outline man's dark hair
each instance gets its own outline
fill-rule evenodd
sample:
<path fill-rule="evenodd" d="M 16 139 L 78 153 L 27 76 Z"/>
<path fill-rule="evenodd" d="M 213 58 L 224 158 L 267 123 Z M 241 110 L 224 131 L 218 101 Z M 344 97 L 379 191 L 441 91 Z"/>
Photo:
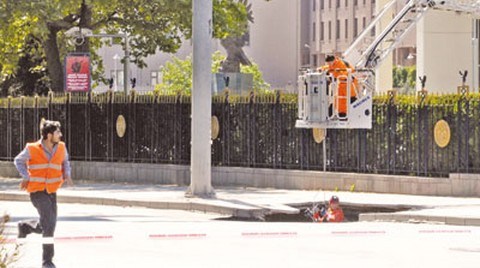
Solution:
<path fill-rule="evenodd" d="M 327 55 L 325 59 L 325 62 L 331 62 L 335 60 L 335 56 L 333 55 Z"/>
<path fill-rule="evenodd" d="M 43 139 L 47 139 L 48 135 L 49 134 L 53 134 L 58 128 L 59 130 L 61 126 L 60 122 L 56 121 L 44 120 L 46 121 L 42 121 L 40 128 L 40 131 Z"/>

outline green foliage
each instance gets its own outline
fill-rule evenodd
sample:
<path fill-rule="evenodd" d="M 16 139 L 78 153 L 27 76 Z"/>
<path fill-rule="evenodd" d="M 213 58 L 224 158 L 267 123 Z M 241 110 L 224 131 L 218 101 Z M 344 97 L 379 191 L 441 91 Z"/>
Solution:
<path fill-rule="evenodd" d="M 161 94 L 184 94 L 188 95 L 191 94 L 193 73 L 192 66 L 192 59 L 189 55 L 184 61 L 176 57 L 172 57 L 171 61 L 166 62 L 165 66 L 162 66 L 160 70 L 162 74 L 162 83 L 155 86 L 155 91 Z M 253 75 L 253 90 L 258 93 L 264 93 L 270 90 L 270 85 L 264 81 L 262 74 L 257 64 L 253 64 L 250 66 L 241 66 L 241 73 L 249 73 Z M 226 56 L 217 51 L 212 56 L 212 73 L 216 73 L 220 70 L 222 61 L 226 60 Z"/>
<path fill-rule="evenodd" d="M 258 65 L 254 63 L 251 63 L 253 64 L 249 66 L 243 65 L 240 66 L 241 73 L 248 73 L 253 75 L 253 90 L 257 93 L 263 93 L 271 90 L 270 84 L 269 84 L 264 81 L 262 73 Z"/>
<path fill-rule="evenodd" d="M 409 66 L 405 67 L 399 66 L 394 66 L 392 76 L 393 74 L 393 87 L 398 89 L 400 94 L 405 94 L 412 93 L 415 91 L 416 81 L 416 66 Z"/>
<path fill-rule="evenodd" d="M 9 220 L 10 219 L 8 215 L 4 215 L 4 216 L 0 218 L 0 268 L 7 268 L 17 260 L 19 256 L 18 245 L 16 245 L 12 248 L 7 248 L 6 244 L 7 242 L 5 236 L 4 238 L 5 225 Z"/>
<path fill-rule="evenodd" d="M 184 61 L 176 57 L 172 57 L 172 60 L 165 63 L 165 66 L 162 66 L 160 70 L 162 74 L 162 78 L 163 82 L 155 86 L 155 90 L 161 93 L 166 95 L 175 94 L 183 94 L 190 95 L 192 87 L 192 80 L 193 74 L 192 61 L 190 55 Z"/>
<path fill-rule="evenodd" d="M 133 0 L 129 1 L 119 0 L 101 0 L 91 1 L 67 0 L 19 1 L 5 0 L 0 2 L 0 59 L 0 83 L 16 73 L 19 67 L 18 62 L 25 51 L 26 41 L 29 37 L 37 40 L 40 46 L 35 52 L 35 56 L 45 59 L 42 63 L 31 61 L 37 64 L 30 70 L 44 69 L 48 67 L 50 80 L 57 81 L 52 87 L 58 87 L 58 74 L 63 72 L 62 68 L 52 68 L 63 64 L 62 60 L 67 52 L 78 51 L 90 52 L 93 60 L 93 77 L 96 82 L 102 81 L 102 60 L 95 52 L 104 44 L 111 45 L 110 40 L 106 39 L 89 38 L 86 46 L 76 46 L 69 41 L 70 37 L 65 36 L 65 32 L 72 27 L 79 26 L 90 28 L 95 33 L 128 33 L 130 37 L 129 42 L 131 61 L 140 67 L 145 67 L 144 58 L 159 51 L 173 53 L 181 46 L 182 41 L 191 37 L 192 21 L 192 0 Z M 213 0 L 213 21 L 214 37 L 221 38 L 231 35 L 240 36 L 247 28 L 247 13 L 245 5 L 240 0 Z M 52 36 L 55 40 L 57 49 L 47 48 L 46 44 L 52 45 Z"/>

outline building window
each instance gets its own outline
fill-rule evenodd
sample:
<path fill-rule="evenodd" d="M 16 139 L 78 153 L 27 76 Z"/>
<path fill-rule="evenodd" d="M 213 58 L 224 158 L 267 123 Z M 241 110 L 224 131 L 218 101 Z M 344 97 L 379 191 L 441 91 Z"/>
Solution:
<path fill-rule="evenodd" d="M 341 31 L 340 27 L 341 29 L 340 25 L 341 27 L 340 22 L 340 20 L 337 20 L 336 23 L 336 38 L 337 40 L 340 39 L 340 29 Z"/>
<path fill-rule="evenodd" d="M 324 0 L 320 0 L 320 9 L 323 10 L 324 10 Z"/>
<path fill-rule="evenodd" d="M 348 19 L 345 19 L 345 39 L 348 39 Z"/>
<path fill-rule="evenodd" d="M 318 66 L 318 56 L 317 55 L 313 55 L 313 66 L 316 67 Z"/>
<path fill-rule="evenodd" d="M 354 0 L 354 6 L 358 6 L 358 0 Z"/>
<path fill-rule="evenodd" d="M 316 39 L 316 24 L 314 21 L 313 26 L 312 41 L 315 41 Z"/>
<path fill-rule="evenodd" d="M 113 78 L 114 82 L 113 87 L 114 90 L 121 90 L 123 89 L 124 81 L 124 71 L 122 70 L 118 70 L 111 70 L 110 73 L 110 77 Z"/>
<path fill-rule="evenodd" d="M 328 36 L 329 40 L 333 39 L 331 37 L 331 31 L 332 31 L 331 27 L 332 29 L 331 25 L 331 21 L 329 21 L 328 24 Z"/>
<path fill-rule="evenodd" d="M 336 3 L 336 7 L 339 8 L 340 8 L 340 0 L 337 0 Z"/>
<path fill-rule="evenodd" d="M 348 2 L 351 0 L 345 0 L 345 7 L 348 7 Z"/>
<path fill-rule="evenodd" d="M 358 19 L 356 18 L 354 18 L 353 36 L 356 37 L 357 37 L 358 33 Z"/>
<path fill-rule="evenodd" d="M 316 9 L 316 0 L 313 0 L 313 11 L 317 10 Z"/>
<path fill-rule="evenodd" d="M 156 85 L 162 82 L 162 73 L 158 71 L 151 71 L 151 76 L 150 83 L 153 89 Z"/>
<path fill-rule="evenodd" d="M 366 3 L 366 0 L 363 0 L 363 4 L 365 7 Z"/>
<path fill-rule="evenodd" d="M 320 40 L 323 41 L 324 41 L 324 22 L 321 22 L 320 33 Z"/>
<path fill-rule="evenodd" d="M 331 4 L 331 0 L 329 0 L 329 9 L 331 9 L 332 5 Z"/>
<path fill-rule="evenodd" d="M 366 17 L 363 17 L 362 27 L 364 27 L 361 29 L 365 29 L 366 25 Z"/>
<path fill-rule="evenodd" d="M 373 6 L 374 5 L 376 4 L 376 0 L 372 0 L 371 2 Z"/>

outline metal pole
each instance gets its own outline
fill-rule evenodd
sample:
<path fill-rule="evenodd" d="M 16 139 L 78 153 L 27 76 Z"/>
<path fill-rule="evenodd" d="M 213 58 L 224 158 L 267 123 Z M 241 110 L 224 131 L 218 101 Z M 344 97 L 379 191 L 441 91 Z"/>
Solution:
<path fill-rule="evenodd" d="M 212 0 L 193 0 L 193 77 L 192 100 L 192 112 L 191 145 L 191 182 L 186 194 L 187 196 L 214 197 L 214 191 L 211 185 L 211 99 L 212 95 L 211 90 L 212 77 L 211 68 L 211 55 L 212 13 Z"/>
<path fill-rule="evenodd" d="M 126 96 L 128 93 L 129 74 L 128 72 L 129 68 L 129 51 L 128 40 L 128 36 L 126 33 L 124 36 L 125 44 L 124 53 L 125 51 L 124 64 L 124 92 Z"/>
<path fill-rule="evenodd" d="M 322 143 L 323 155 L 323 171 L 326 172 L 327 160 L 326 142 L 327 134 L 327 128 L 325 128 L 325 132 L 324 136 L 325 135 Z"/>
<path fill-rule="evenodd" d="M 479 35 L 479 30 L 478 26 L 479 20 L 473 18 L 472 23 L 472 37 L 473 59 L 473 73 L 472 77 L 473 83 L 473 87 L 471 92 L 477 92 L 479 89 L 479 38 L 478 33 Z"/>

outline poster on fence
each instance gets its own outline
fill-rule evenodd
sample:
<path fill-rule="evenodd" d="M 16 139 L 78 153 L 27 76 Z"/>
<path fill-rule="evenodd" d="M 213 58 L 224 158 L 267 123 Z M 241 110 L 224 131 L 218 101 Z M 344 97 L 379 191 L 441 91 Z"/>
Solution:
<path fill-rule="evenodd" d="M 86 92 L 90 91 L 91 81 L 90 58 L 89 53 L 70 53 L 65 58 L 65 91 L 70 92 Z"/>

